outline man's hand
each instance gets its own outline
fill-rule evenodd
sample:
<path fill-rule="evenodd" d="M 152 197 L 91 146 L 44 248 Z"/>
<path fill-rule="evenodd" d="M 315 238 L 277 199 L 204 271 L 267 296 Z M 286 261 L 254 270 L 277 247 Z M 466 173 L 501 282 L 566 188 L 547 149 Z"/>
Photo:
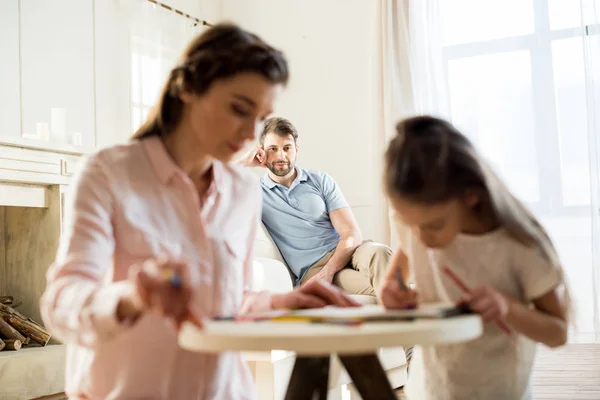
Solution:
<path fill-rule="evenodd" d="M 306 283 L 307 284 L 312 281 L 323 281 L 328 283 L 332 283 L 334 277 L 336 272 L 332 272 L 330 268 L 326 265 L 315 275 L 309 279 Z"/>
<path fill-rule="evenodd" d="M 273 309 L 290 309 L 313 308 L 320 308 L 328 305 L 332 305 L 340 307 L 357 307 L 361 305 L 353 300 L 338 288 L 331 284 L 326 282 L 311 279 L 309 282 L 291 292 L 284 294 L 273 294 L 271 300 L 271 305 Z"/>
<path fill-rule="evenodd" d="M 248 151 L 238 162 L 238 163 L 247 167 L 266 167 L 266 159 L 267 159 L 265 151 L 259 146 Z"/>

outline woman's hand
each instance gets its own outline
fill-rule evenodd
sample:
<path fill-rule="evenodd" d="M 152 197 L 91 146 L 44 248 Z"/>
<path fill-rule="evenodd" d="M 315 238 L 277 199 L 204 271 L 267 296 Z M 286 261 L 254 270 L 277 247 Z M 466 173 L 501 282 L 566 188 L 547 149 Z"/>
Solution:
<path fill-rule="evenodd" d="M 143 312 L 150 311 L 163 316 L 178 329 L 184 321 L 189 320 L 197 325 L 202 326 L 201 318 L 196 314 L 190 306 L 190 301 L 192 297 L 192 291 L 188 283 L 188 265 L 184 262 L 165 259 L 150 259 L 139 265 L 134 265 L 130 268 L 128 279 L 132 286 L 131 293 L 120 300 L 117 310 L 117 315 L 120 320 L 129 319 L 137 319 Z"/>
<path fill-rule="evenodd" d="M 328 305 L 332 305 L 340 307 L 357 307 L 361 304 L 353 300 L 334 285 L 324 281 L 311 279 L 309 282 L 291 292 L 284 294 L 274 294 L 271 298 L 271 307 L 274 309 L 290 309 L 313 308 L 320 308 Z"/>

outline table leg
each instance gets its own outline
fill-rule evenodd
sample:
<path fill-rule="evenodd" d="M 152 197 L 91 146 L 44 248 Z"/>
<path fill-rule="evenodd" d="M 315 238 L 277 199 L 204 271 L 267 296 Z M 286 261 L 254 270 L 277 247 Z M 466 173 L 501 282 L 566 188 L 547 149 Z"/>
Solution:
<path fill-rule="evenodd" d="M 294 366 L 286 394 L 285 400 L 327 400 L 328 384 L 329 366 L 330 356 L 324 357 L 297 357 Z"/>
<path fill-rule="evenodd" d="M 364 400 L 374 399 L 381 400 L 396 400 L 396 397 L 383 368 L 376 354 L 370 354 L 366 355 L 339 355 L 340 360 L 347 371 L 354 385 Z"/>

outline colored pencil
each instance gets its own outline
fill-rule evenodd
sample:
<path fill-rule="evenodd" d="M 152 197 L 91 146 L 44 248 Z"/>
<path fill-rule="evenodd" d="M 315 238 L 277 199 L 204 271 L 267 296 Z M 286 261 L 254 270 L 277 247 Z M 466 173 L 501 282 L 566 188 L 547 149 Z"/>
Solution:
<path fill-rule="evenodd" d="M 467 285 L 452 271 L 447 267 L 443 267 L 443 271 L 461 290 L 466 293 L 470 293 L 471 291 Z M 502 321 L 497 321 L 498 327 L 504 332 L 509 335 L 511 335 L 511 331 L 509 327 Z"/>

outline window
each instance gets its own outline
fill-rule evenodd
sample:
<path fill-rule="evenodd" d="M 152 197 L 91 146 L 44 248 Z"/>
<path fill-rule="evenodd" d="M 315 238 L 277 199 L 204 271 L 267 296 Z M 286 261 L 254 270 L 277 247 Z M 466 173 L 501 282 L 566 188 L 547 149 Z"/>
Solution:
<path fill-rule="evenodd" d="M 130 74 L 129 79 L 130 85 L 130 120 L 132 131 L 136 131 L 146 119 L 151 109 L 156 102 L 171 70 L 175 65 L 179 56 L 188 44 L 201 30 L 192 20 L 144 0 L 123 1 L 124 12 L 127 16 L 127 27 L 129 34 L 129 52 Z"/>
<path fill-rule="evenodd" d="M 132 37 L 131 68 L 131 73 L 130 77 L 131 87 L 131 127 L 132 131 L 136 131 L 146 119 L 150 110 L 158 98 L 163 85 L 167 78 L 170 71 L 177 56 L 174 52 L 156 43 L 151 42 L 139 37 Z"/>
<path fill-rule="evenodd" d="M 577 289 L 574 295 L 578 311 L 579 331 L 594 332 L 594 322 L 591 185 L 590 147 L 588 141 L 588 108 L 586 84 L 600 82 L 600 71 L 585 71 L 584 42 L 598 30 L 596 26 L 584 25 L 590 21 L 583 21 L 579 0 L 440 0 L 441 28 L 451 118 L 456 125 L 467 134 L 517 196 L 527 203 L 548 229 L 556 244 L 571 285 Z M 596 74 L 591 81 L 586 74 Z"/>

